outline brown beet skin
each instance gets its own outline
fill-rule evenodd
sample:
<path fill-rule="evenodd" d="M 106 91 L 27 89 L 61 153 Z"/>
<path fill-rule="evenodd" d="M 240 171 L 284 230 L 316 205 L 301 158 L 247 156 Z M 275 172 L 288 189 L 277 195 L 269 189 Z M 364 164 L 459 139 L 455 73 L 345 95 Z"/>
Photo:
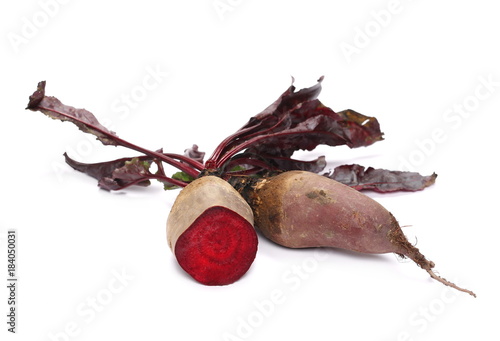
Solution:
<path fill-rule="evenodd" d="M 233 183 L 250 205 L 254 213 L 255 226 L 264 236 L 280 245 L 292 248 L 323 247 L 334 247 L 366 253 L 386 253 L 393 252 L 411 259 L 428 272 L 431 277 L 446 285 L 475 296 L 473 292 L 459 287 L 443 278 L 433 272 L 434 263 L 426 259 L 423 254 L 407 240 L 394 216 L 375 200 L 349 187 L 331 179 L 314 173 L 302 171 L 289 171 L 275 176 L 254 181 L 238 180 Z"/>
<path fill-rule="evenodd" d="M 253 195 L 252 205 L 256 227 L 268 238 L 281 245 L 293 248 L 320 247 L 335 247 L 367 253 L 386 253 L 390 252 L 403 253 L 401 247 L 391 235 L 400 229 L 395 217 L 376 201 L 357 191 L 340 183 L 319 175 L 307 172 L 295 171 L 290 171 L 265 180 L 256 185 Z"/>

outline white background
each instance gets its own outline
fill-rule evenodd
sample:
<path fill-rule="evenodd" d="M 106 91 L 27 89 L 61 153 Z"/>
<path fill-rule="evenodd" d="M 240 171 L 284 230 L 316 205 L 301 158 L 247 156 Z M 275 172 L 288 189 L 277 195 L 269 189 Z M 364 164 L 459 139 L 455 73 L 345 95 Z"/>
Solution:
<path fill-rule="evenodd" d="M 1 9 L 1 155 L 0 272 L 0 334 L 10 340 L 254 340 L 432 340 L 475 339 L 479 333 L 497 338 L 499 292 L 497 284 L 498 202 L 498 110 L 500 106 L 500 21 L 493 1 L 274 1 L 252 0 L 158 1 L 2 1 Z M 144 147 L 179 153 L 195 142 L 209 155 L 217 143 L 275 100 L 289 85 L 293 75 L 299 88 L 313 85 L 321 75 L 325 75 L 320 101 L 335 110 L 352 109 L 378 118 L 386 139 L 366 149 L 326 148 L 300 155 L 308 159 L 326 153 L 330 168 L 347 162 L 392 169 L 411 168 L 424 174 L 439 173 L 436 184 L 423 192 L 386 195 L 366 193 L 381 202 L 397 217 L 408 237 L 433 262 L 441 275 L 477 293 L 477 298 L 450 289 L 433 280 L 415 264 L 397 259 L 394 255 L 366 256 L 338 250 L 289 250 L 260 239 L 258 256 L 249 272 L 237 283 L 223 287 L 206 287 L 195 282 L 181 271 L 166 243 L 165 222 L 177 191 L 164 192 L 159 184 L 112 194 L 98 189 L 94 180 L 65 166 L 62 155 L 65 151 L 82 162 L 96 162 L 137 153 L 99 144 L 69 123 L 60 123 L 24 108 L 38 81 L 47 80 L 47 95 L 54 95 L 67 104 L 88 109 L 112 126 L 119 136 Z M 18 231 L 18 310 L 16 335 L 7 332 L 7 279 L 6 234 L 10 228 Z M 226 4 L 225 11 L 213 7 Z"/>

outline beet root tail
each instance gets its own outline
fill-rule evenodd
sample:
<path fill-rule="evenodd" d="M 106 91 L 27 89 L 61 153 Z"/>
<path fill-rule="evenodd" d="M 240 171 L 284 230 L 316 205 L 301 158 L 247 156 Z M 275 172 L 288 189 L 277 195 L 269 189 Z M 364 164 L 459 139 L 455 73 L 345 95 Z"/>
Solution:
<path fill-rule="evenodd" d="M 432 271 L 432 269 L 425 269 L 429 274 L 432 278 L 442 283 L 447 286 L 451 287 L 455 289 L 469 294 L 474 297 L 477 297 L 475 293 L 467 289 L 463 288 L 462 288 L 451 282 L 439 276 Z"/>
<path fill-rule="evenodd" d="M 391 240 L 397 247 L 399 251 L 397 253 L 402 256 L 406 256 L 412 260 L 423 269 L 427 271 L 432 278 L 445 285 L 455 289 L 469 294 L 474 297 L 477 297 L 473 291 L 460 287 L 453 283 L 438 275 L 432 270 L 435 266 L 434 262 L 427 260 L 423 254 L 414 246 L 407 240 L 400 228 L 397 228 L 392 231 Z"/>

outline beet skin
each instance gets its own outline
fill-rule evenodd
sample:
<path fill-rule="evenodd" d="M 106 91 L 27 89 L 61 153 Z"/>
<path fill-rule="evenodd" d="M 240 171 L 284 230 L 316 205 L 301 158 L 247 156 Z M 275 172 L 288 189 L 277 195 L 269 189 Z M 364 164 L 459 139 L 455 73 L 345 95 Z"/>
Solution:
<path fill-rule="evenodd" d="M 290 171 L 268 178 L 230 181 L 238 190 L 251 206 L 254 213 L 255 226 L 264 236 L 280 245 L 292 248 L 325 247 L 334 247 L 366 253 L 378 254 L 391 252 L 410 258 L 429 273 L 431 277 L 445 284 L 475 296 L 471 291 L 460 288 L 435 274 L 432 270 L 434 263 L 426 259 L 423 254 L 407 240 L 394 216 L 375 200 L 345 185 L 321 175 L 304 171 Z"/>

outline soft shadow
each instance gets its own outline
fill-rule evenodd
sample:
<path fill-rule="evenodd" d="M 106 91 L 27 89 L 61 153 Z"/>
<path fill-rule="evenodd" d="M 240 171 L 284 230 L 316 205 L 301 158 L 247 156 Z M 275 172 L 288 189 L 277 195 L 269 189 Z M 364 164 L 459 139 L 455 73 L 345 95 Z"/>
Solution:
<path fill-rule="evenodd" d="M 313 256 L 319 252 L 332 259 L 339 258 L 360 259 L 358 260 L 369 261 L 384 263 L 388 263 L 392 261 L 392 258 L 397 258 L 398 256 L 392 253 L 382 254 L 371 254 L 358 252 L 344 249 L 327 247 L 294 248 L 289 248 L 275 243 L 267 238 L 259 231 L 257 232 L 259 239 L 259 249 L 257 255 L 264 254 L 269 257 L 279 259 L 285 257 L 288 255 L 292 256 L 307 255 Z"/>

